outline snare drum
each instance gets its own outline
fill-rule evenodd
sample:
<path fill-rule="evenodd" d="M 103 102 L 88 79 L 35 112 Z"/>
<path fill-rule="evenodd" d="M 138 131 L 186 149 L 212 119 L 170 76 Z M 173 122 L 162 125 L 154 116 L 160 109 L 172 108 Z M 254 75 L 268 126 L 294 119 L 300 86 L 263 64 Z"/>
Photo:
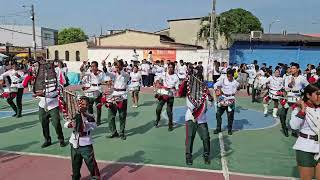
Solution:
<path fill-rule="evenodd" d="M 158 89 L 156 93 L 156 94 L 160 95 L 173 96 L 174 96 L 174 94 L 172 90 L 168 89 Z"/>
<path fill-rule="evenodd" d="M 300 98 L 301 94 L 299 93 L 288 92 L 287 97 L 288 104 L 289 103 L 296 103 L 299 99 L 300 101 Z"/>
<path fill-rule="evenodd" d="M 227 99 L 223 96 L 219 97 L 218 103 L 222 106 L 230 106 L 234 104 L 235 103 L 235 99 Z"/>
<path fill-rule="evenodd" d="M 269 93 L 269 97 L 272 99 L 276 99 L 276 100 L 280 99 L 280 95 L 279 97 L 278 92 L 280 91 L 276 90 L 271 90 L 270 88 Z"/>
<path fill-rule="evenodd" d="M 18 88 L 16 87 L 10 87 L 9 90 L 10 93 L 17 93 L 18 92 Z"/>
<path fill-rule="evenodd" d="M 90 98 L 95 98 L 99 97 L 100 93 L 100 91 L 96 90 L 92 91 L 84 91 L 84 95 Z"/>

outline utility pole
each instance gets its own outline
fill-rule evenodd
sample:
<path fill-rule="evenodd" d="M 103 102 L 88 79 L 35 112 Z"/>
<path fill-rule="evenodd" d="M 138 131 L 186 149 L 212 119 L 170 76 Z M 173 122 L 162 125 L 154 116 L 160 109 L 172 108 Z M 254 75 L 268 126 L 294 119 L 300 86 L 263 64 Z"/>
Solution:
<path fill-rule="evenodd" d="M 31 8 L 31 16 L 33 32 L 33 40 L 34 52 L 33 57 L 34 55 L 34 60 L 38 59 L 36 57 L 36 42 L 35 27 L 35 15 L 34 10 L 34 6 L 32 3 Z"/>
<path fill-rule="evenodd" d="M 215 48 L 214 45 L 215 47 L 214 36 L 214 25 L 216 14 L 216 0 L 212 0 L 212 7 L 210 19 L 211 23 L 210 21 L 210 29 L 209 46 L 209 55 L 207 65 L 207 81 L 209 78 L 209 72 L 208 74 L 210 60 L 212 56 L 213 52 Z"/>

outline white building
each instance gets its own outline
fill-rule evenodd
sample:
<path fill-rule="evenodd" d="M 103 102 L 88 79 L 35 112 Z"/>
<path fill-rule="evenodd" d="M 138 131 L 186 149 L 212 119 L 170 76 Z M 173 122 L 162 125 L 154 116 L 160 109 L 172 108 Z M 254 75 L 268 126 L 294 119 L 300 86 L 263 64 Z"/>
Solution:
<path fill-rule="evenodd" d="M 5 44 L 20 47 L 33 47 L 33 45 L 32 26 L 10 25 L 4 25 L 0 24 L 0 44 Z M 37 27 L 35 28 L 36 34 L 36 43 L 38 48 L 42 48 L 53 45 L 56 45 L 58 41 L 58 30 L 51 29 L 42 27 Z"/>

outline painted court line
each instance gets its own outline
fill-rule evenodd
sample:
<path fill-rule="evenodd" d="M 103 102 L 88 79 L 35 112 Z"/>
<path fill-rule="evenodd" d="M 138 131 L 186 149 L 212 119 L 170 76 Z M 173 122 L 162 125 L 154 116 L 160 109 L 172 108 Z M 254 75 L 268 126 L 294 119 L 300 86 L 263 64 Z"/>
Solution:
<path fill-rule="evenodd" d="M 38 112 L 39 109 L 29 109 L 25 111 L 21 114 L 23 115 L 32 114 L 30 113 Z M 11 116 L 12 115 L 8 116 L 0 117 L 0 119 L 10 118 Z M 0 111 L 0 113 L 3 112 L 13 112 L 11 111 Z"/>
<path fill-rule="evenodd" d="M 223 175 L 225 179 L 225 180 L 229 180 L 229 170 L 227 165 L 227 161 L 225 155 L 225 151 L 223 137 L 222 133 L 220 131 L 219 136 L 220 152 L 221 156 L 221 160 Z"/>

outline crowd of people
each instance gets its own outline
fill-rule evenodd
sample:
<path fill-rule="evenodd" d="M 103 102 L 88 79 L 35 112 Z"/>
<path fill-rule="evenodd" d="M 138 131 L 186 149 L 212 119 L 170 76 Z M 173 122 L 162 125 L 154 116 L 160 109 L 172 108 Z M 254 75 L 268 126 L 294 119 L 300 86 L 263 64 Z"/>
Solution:
<path fill-rule="evenodd" d="M 205 80 L 204 69 L 202 62 L 192 63 L 181 60 L 172 62 L 142 60 L 141 63 L 135 59 L 129 64 L 125 61 L 116 59 L 112 62 L 107 63 L 105 58 L 100 65 L 97 61 L 84 61 L 79 69 L 81 73 L 81 95 L 75 103 L 79 108 L 76 115 L 70 119 L 68 100 L 64 99 L 63 92 L 68 88 L 67 67 L 60 61 L 53 62 L 56 82 L 51 82 L 56 86 L 47 86 L 50 80 L 44 79 L 42 83 L 46 84 L 45 89 L 34 91 L 35 96 L 39 99 L 39 116 L 45 141 L 42 145 L 43 149 L 51 145 L 51 138 L 49 132 L 49 122 L 53 124 L 61 147 L 66 146 L 60 121 L 61 117 L 67 120 L 63 127 L 74 129 L 70 138 L 73 175 L 73 179 L 81 179 L 80 171 L 82 159 L 84 159 L 93 178 L 99 178 L 99 172 L 93 152 L 91 132 L 95 127 L 101 125 L 101 115 L 102 107 L 106 106 L 108 113 L 108 127 L 110 131 L 108 138 L 120 138 L 126 141 L 126 122 L 129 96 L 131 94 L 132 108 L 139 108 L 139 95 L 141 87 L 149 87 L 153 89 L 158 102 L 155 112 L 154 127 L 158 129 L 162 110 L 165 104 L 168 117 L 168 132 L 173 131 L 174 124 L 173 119 L 173 109 L 175 97 L 185 97 L 188 109 L 185 115 L 186 127 L 186 164 L 193 165 L 192 153 L 193 143 L 197 131 L 203 142 L 203 156 L 205 164 L 210 164 L 210 137 L 207 123 L 210 119 L 207 115 L 207 109 L 215 105 L 217 126 L 213 134 L 222 133 L 222 115 L 226 111 L 228 122 L 227 128 L 229 136 L 233 134 L 233 124 L 236 99 L 236 93 L 241 89 L 245 89 L 252 103 L 258 103 L 262 99 L 261 107 L 265 116 L 269 115 L 269 103 L 273 103 L 272 115 L 275 119 L 279 116 L 283 133 L 288 138 L 290 128 L 293 136 L 298 137 L 297 142 L 294 147 L 297 151 L 297 160 L 301 176 L 310 176 L 317 164 L 319 157 L 319 147 L 318 142 L 320 110 L 320 62 L 316 68 L 316 65 L 309 64 L 305 70 L 301 70 L 300 65 L 294 62 L 288 65 L 280 63 L 276 67 L 268 66 L 264 62 L 260 67 L 255 59 L 252 64 L 230 64 L 223 62 L 214 61 L 208 65 L 207 70 L 212 76 L 214 94 L 209 88 Z M 24 89 L 33 82 L 37 80 L 37 74 L 39 67 L 36 63 L 32 64 L 26 69 L 20 69 L 15 61 L 5 67 L 0 65 L 0 82 L 2 89 L 1 96 L 6 99 L 18 118 L 22 116 L 22 97 Z M 115 123 L 117 112 L 119 116 L 120 126 L 119 131 Z M 288 127 L 287 118 L 288 113 L 291 113 L 291 120 Z M 16 97 L 17 105 L 12 101 Z"/>

